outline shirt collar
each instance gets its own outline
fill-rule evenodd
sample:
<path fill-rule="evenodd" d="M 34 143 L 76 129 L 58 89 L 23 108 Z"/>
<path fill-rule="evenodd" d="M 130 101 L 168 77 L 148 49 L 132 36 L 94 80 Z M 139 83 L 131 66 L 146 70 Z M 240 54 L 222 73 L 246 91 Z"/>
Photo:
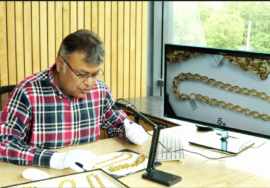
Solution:
<path fill-rule="evenodd" d="M 53 75 L 53 71 L 56 67 L 56 63 L 55 62 L 52 66 L 52 67 L 49 68 L 49 81 L 54 90 L 54 92 L 58 95 L 59 99 L 61 98 L 62 100 L 63 94 L 61 90 L 60 90 L 55 80 Z"/>

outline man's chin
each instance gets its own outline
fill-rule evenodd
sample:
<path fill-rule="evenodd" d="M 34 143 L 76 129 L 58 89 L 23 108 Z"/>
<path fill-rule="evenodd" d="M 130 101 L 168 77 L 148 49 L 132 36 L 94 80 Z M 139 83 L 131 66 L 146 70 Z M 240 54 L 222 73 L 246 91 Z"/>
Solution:
<path fill-rule="evenodd" d="M 79 94 L 75 96 L 78 98 L 83 98 L 88 94 Z"/>
<path fill-rule="evenodd" d="M 86 91 L 88 92 L 81 90 L 76 91 L 78 92 L 74 92 L 74 95 L 73 96 L 77 98 L 83 98 L 89 93 L 91 89 L 89 90 Z"/>
<path fill-rule="evenodd" d="M 77 93 L 73 95 L 74 97 L 79 98 L 83 98 L 88 94 L 86 93 Z"/>

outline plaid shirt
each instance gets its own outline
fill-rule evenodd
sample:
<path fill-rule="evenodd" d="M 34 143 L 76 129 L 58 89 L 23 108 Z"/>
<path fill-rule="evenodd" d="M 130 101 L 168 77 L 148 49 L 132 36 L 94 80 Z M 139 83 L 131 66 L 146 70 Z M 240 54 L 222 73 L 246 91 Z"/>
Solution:
<path fill-rule="evenodd" d="M 20 165 L 28 165 L 50 167 L 50 161 L 52 154 L 56 151 L 50 151 L 46 149 L 53 149 L 60 148 L 71 145 L 76 145 L 93 142 L 100 139 L 100 129 L 106 129 L 110 137 L 116 137 L 128 141 L 125 135 L 123 121 L 127 117 L 126 113 L 121 110 L 114 111 L 111 107 L 114 103 L 114 99 L 107 85 L 99 79 L 90 92 L 83 98 L 78 98 L 74 97 L 69 102 L 58 87 L 53 77 L 52 71 L 55 65 L 46 70 L 31 76 L 22 81 L 12 92 L 5 107 L 0 116 L 0 160 Z"/>

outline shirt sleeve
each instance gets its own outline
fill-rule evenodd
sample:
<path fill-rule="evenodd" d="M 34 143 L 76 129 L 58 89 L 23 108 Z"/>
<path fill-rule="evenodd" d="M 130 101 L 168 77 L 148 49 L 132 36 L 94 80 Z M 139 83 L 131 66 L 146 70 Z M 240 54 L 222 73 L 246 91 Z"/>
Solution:
<path fill-rule="evenodd" d="M 109 90 L 108 85 L 107 87 L 107 95 L 105 99 L 104 106 L 104 115 L 102 129 L 106 129 L 107 133 L 108 133 L 109 137 L 117 137 L 123 140 L 130 142 L 126 136 L 125 132 L 124 121 L 122 121 L 126 118 L 130 120 L 130 119 L 127 115 L 123 110 L 113 110 L 112 107 L 115 101 L 112 95 Z"/>
<path fill-rule="evenodd" d="M 37 166 L 50 167 L 50 159 L 54 151 L 48 151 L 45 149 L 40 149 L 36 147 L 32 147 L 27 144 L 31 136 L 31 120 L 32 114 L 31 103 L 29 102 L 29 98 L 23 88 L 16 87 L 12 92 L 4 109 L 0 115 L 0 160 L 6 162 L 7 162 L 19 165 Z"/>

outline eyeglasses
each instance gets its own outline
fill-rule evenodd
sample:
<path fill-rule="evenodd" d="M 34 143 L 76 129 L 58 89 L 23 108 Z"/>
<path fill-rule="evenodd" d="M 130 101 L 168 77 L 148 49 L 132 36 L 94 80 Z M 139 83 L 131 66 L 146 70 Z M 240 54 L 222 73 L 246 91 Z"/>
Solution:
<path fill-rule="evenodd" d="M 60 56 L 69 67 L 75 74 L 78 78 L 83 79 L 88 79 L 90 77 L 94 80 L 96 80 L 100 78 L 100 77 L 104 75 L 104 73 L 102 69 L 100 68 L 99 72 L 92 75 L 90 74 L 82 74 L 76 73 L 65 59 L 61 56 Z"/>

